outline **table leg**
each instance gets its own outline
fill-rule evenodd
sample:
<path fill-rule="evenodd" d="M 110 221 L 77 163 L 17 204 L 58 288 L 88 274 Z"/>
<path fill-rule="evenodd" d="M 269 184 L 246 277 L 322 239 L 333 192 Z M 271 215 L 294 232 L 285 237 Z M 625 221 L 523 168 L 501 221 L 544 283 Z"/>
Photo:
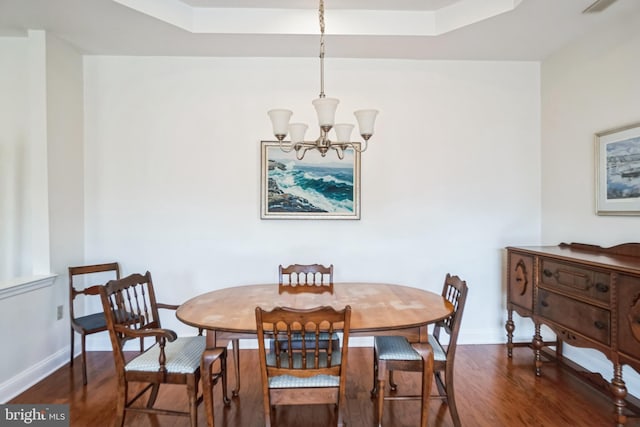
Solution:
<path fill-rule="evenodd" d="M 235 387 L 232 391 L 232 396 L 235 397 L 239 395 L 240 385 L 240 358 L 239 339 L 232 339 L 232 350 L 234 362 L 235 370 Z"/>

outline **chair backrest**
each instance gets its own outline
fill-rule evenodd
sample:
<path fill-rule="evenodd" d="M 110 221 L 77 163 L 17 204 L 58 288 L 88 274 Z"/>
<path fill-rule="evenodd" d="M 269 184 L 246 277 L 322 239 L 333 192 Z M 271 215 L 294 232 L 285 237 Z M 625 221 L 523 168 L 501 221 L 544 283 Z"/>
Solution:
<path fill-rule="evenodd" d="M 123 351 L 124 344 L 129 340 L 139 338 L 139 332 L 151 329 L 161 330 L 161 324 L 154 290 L 150 272 L 147 271 L 145 275 L 133 274 L 121 279 L 109 281 L 106 285 L 98 287 L 106 319 L 114 354 L 117 370 L 124 370 L 125 358 Z M 156 338 L 160 338 L 163 334 L 159 334 Z"/>
<path fill-rule="evenodd" d="M 310 264 L 306 265 L 300 264 L 294 264 L 286 267 L 279 265 L 279 293 L 287 292 L 292 293 L 310 292 L 317 293 L 329 292 L 333 294 L 333 264 L 328 267 L 318 264 Z"/>
<path fill-rule="evenodd" d="M 457 345 L 457 341 L 468 291 L 468 287 L 465 281 L 461 280 L 458 276 L 454 276 L 447 274 L 443 287 L 442 294 L 454 307 L 453 313 L 447 318 L 437 323 L 434 328 L 433 334 L 440 342 L 440 335 L 441 331 L 449 335 L 449 342 L 447 346 L 447 362 L 453 359 Z"/>
<path fill-rule="evenodd" d="M 71 321 L 75 319 L 74 301 L 77 296 L 82 295 L 98 295 L 98 287 L 103 284 L 112 279 L 120 279 L 120 271 L 118 262 L 90 265 L 68 267 L 69 283 L 69 295 L 70 301 L 69 306 Z M 90 286 L 85 283 L 80 286 L 80 279 L 96 280 L 99 276 L 102 279 L 97 284 L 94 280 Z M 101 273 L 112 273 L 106 276 L 101 275 Z"/>
<path fill-rule="evenodd" d="M 324 306 L 310 309 L 298 309 L 282 307 L 277 307 L 270 311 L 264 311 L 258 306 L 255 311 L 261 369 L 264 385 L 268 384 L 268 378 L 277 376 L 286 375 L 302 378 L 321 375 L 339 376 L 342 389 L 346 380 L 346 369 L 351 311 L 351 307 L 347 306 L 341 310 L 336 310 L 331 307 Z M 342 342 L 337 350 L 332 346 L 321 346 L 319 342 L 337 332 L 342 332 Z M 296 347 L 292 345 L 292 341 L 296 335 L 302 338 L 300 346 Z M 265 340 L 275 343 L 272 349 L 265 345 Z"/>

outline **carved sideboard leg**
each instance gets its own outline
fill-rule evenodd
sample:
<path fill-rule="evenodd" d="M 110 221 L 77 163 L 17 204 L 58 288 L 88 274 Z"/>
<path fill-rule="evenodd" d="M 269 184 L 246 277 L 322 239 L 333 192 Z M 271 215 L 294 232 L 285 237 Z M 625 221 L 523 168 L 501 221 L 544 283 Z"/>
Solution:
<path fill-rule="evenodd" d="M 508 357 L 512 359 L 513 351 L 513 333 L 515 329 L 515 325 L 513 321 L 513 310 L 508 310 L 508 318 L 506 323 L 505 328 L 507 332 L 507 345 Z"/>
<path fill-rule="evenodd" d="M 619 364 L 614 364 L 614 377 L 611 382 L 610 387 L 613 396 L 615 408 L 615 412 L 614 414 L 616 426 L 621 427 L 625 425 L 627 418 L 624 412 L 626 404 L 625 399 L 627 395 L 627 389 L 624 381 L 622 378 L 622 366 Z"/>
<path fill-rule="evenodd" d="M 541 369 L 542 365 L 541 354 L 541 350 L 544 344 L 541 334 L 541 327 L 540 323 L 535 323 L 535 335 L 533 336 L 532 345 L 534 351 L 534 355 L 535 371 L 536 376 L 541 376 Z"/>

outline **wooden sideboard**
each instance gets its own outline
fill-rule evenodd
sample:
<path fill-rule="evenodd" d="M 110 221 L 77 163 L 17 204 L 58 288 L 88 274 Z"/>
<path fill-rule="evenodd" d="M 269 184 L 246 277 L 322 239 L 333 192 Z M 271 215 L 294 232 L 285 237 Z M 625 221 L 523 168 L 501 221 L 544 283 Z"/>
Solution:
<path fill-rule="evenodd" d="M 534 321 L 535 333 L 530 344 L 534 351 L 535 374 L 540 376 L 542 372 L 541 350 L 550 343 L 543 341 L 541 334 L 541 325 L 547 325 L 556 335 L 555 347 L 557 360 L 562 361 L 562 343 L 599 350 L 613 363 L 613 377 L 608 386 L 613 398 L 615 424 L 620 427 L 626 423 L 627 415 L 626 405 L 627 389 L 622 377 L 622 365 L 628 365 L 640 373 L 640 243 L 629 243 L 607 248 L 579 243 L 561 244 L 557 246 L 507 247 L 507 302 L 508 318 L 506 323 L 508 356 L 512 357 L 514 332 L 513 311 Z"/>

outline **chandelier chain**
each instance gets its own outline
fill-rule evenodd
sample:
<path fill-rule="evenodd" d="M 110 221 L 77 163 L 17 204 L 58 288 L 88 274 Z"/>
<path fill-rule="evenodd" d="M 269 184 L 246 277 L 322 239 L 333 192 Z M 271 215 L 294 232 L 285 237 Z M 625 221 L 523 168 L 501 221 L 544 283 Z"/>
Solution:
<path fill-rule="evenodd" d="M 324 8 L 324 0 L 319 0 L 319 15 L 320 37 L 320 55 L 319 53 L 320 61 L 320 91 L 319 98 L 325 98 L 324 87 L 324 67 L 325 45 L 325 41 L 324 37 L 325 31 Z"/>

